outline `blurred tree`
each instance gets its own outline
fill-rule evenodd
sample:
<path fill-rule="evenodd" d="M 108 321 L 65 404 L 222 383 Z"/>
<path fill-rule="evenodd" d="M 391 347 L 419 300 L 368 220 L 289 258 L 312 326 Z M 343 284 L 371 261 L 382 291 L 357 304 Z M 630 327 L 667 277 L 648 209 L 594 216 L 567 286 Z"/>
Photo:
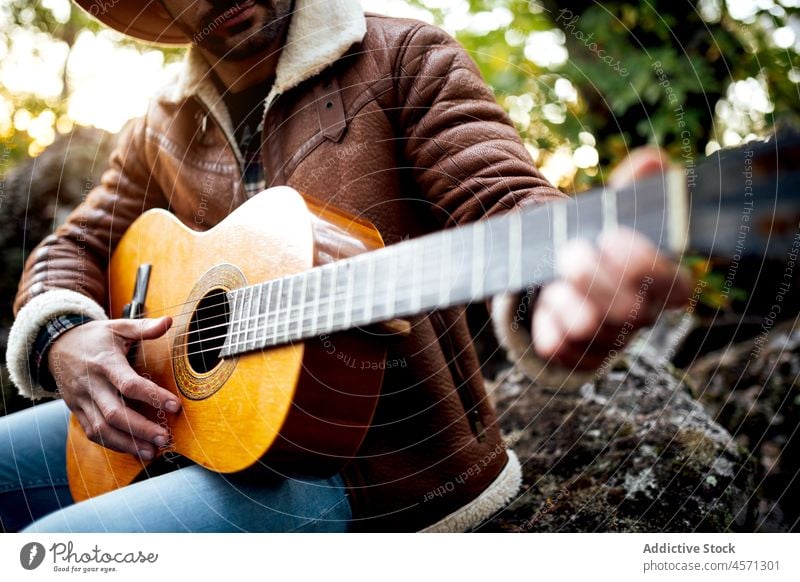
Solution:
<path fill-rule="evenodd" d="M 5 145 L 4 168 L 0 168 L 0 173 L 27 157 L 35 157 L 53 142 L 59 134 L 69 134 L 76 122 L 70 111 L 71 100 L 87 84 L 86 73 L 88 51 L 84 49 L 80 62 L 75 62 L 74 56 L 85 34 L 100 40 L 94 47 L 107 46 L 118 60 L 117 66 L 124 69 L 132 59 L 146 60 L 151 55 L 158 56 L 157 68 L 178 59 L 183 51 L 179 49 L 155 49 L 132 40 L 104 28 L 67 0 L 7 0 L 0 4 L 0 137 Z M 114 70 L 103 71 L 109 79 Z M 97 95 L 97 104 L 102 103 L 102 96 Z"/>
<path fill-rule="evenodd" d="M 683 1 L 651 0 L 642 3 L 584 0 L 561 4 L 551 0 L 409 0 L 384 4 L 386 9 L 411 4 L 451 30 L 472 54 L 546 173 L 564 188 L 584 187 L 599 180 L 601 169 L 618 160 L 628 148 L 650 142 L 667 146 L 674 155 L 703 153 L 766 132 L 777 117 L 796 118 L 798 114 L 800 67 L 796 65 L 800 34 L 799 0 L 715 0 Z M 40 153 L 61 132 L 69 132 L 74 121 L 68 115 L 68 100 L 80 86 L 69 74 L 70 57 L 83 31 L 97 32 L 102 28 L 66 0 L 7 0 L 0 8 L 0 59 L 13 55 L 15 46 L 28 47 L 43 60 L 59 61 L 60 77 L 45 95 L 8 86 L 5 74 L 0 85 L 0 138 L 5 138 L 12 164 L 23 157 Z M 154 49 L 105 31 L 114 46 L 134 47 L 143 56 Z M 181 51 L 165 50 L 163 62 L 176 61 Z"/>
<path fill-rule="evenodd" d="M 777 118 L 796 120 L 800 111 L 798 54 L 800 23 L 797 1 L 702 0 L 698 2 L 658 0 L 642 2 L 580 0 L 567 3 L 550 0 L 468 0 L 471 17 L 455 34 L 477 61 L 485 77 L 509 112 L 541 165 L 565 187 L 583 187 L 599 180 L 599 169 L 618 161 L 630 148 L 647 143 L 663 145 L 676 157 L 693 161 L 696 156 L 766 133 Z M 456 9 L 435 0 L 412 0 L 415 5 L 428 9 L 437 21 L 447 26 Z"/>

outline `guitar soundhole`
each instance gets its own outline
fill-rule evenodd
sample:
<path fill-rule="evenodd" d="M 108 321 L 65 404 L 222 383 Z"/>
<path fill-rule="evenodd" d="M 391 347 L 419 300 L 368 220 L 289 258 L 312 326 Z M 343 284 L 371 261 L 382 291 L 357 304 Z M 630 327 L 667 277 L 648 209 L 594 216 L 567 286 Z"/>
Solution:
<path fill-rule="evenodd" d="M 187 356 L 190 368 L 197 374 L 207 374 L 217 367 L 221 361 L 220 354 L 225 342 L 229 317 L 229 305 L 225 289 L 215 289 L 204 296 L 198 303 L 188 327 Z"/>

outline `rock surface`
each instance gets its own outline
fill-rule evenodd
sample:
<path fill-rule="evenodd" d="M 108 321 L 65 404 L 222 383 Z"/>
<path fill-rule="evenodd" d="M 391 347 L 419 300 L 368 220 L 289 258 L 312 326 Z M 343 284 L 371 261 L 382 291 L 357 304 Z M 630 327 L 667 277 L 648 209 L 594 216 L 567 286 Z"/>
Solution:
<path fill-rule="evenodd" d="M 739 445 L 751 451 L 756 461 L 754 497 L 758 500 L 755 530 L 773 532 L 797 531 L 800 520 L 800 433 L 800 318 L 777 325 L 768 335 L 764 331 L 751 340 L 709 355 L 695 362 L 688 371 L 695 394 L 721 425 L 729 431 Z"/>
<path fill-rule="evenodd" d="M 651 349 L 632 350 L 604 377 L 573 391 L 537 386 L 513 371 L 500 378 L 493 393 L 504 432 L 523 464 L 524 478 L 522 493 L 503 511 L 483 526 L 480 531 L 535 532 L 635 532 L 750 531 L 754 529 L 758 501 L 755 497 L 757 466 L 745 447 L 731 436 L 694 397 L 683 377 Z"/>

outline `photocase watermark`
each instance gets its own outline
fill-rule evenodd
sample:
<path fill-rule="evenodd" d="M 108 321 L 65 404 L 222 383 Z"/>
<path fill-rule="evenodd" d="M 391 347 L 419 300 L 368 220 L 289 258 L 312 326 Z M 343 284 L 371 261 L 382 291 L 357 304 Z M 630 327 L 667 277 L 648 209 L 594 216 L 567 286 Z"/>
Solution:
<path fill-rule="evenodd" d="M 532 320 L 532 311 L 535 306 L 536 300 L 541 289 L 541 285 L 529 285 L 521 296 L 511 322 L 511 328 L 513 332 L 517 332 L 521 323 L 525 322 L 529 324 Z M 545 269 L 545 265 L 553 265 L 555 262 L 555 254 L 552 246 L 548 246 L 540 251 L 546 259 L 538 263 L 532 275 L 533 280 L 541 280 L 544 274 Z M 526 332 L 531 333 L 530 328 Z"/>
<path fill-rule="evenodd" d="M 313 183 L 330 175 L 339 162 L 345 161 L 354 156 L 366 153 L 370 145 L 366 142 L 359 142 L 354 144 L 346 144 L 338 146 L 335 151 L 335 155 L 328 156 L 324 162 L 316 164 L 306 178 L 298 186 L 298 190 L 303 191 L 308 191 Z"/>
<path fill-rule="evenodd" d="M 87 273 L 90 269 L 90 265 L 87 261 L 87 253 L 86 248 L 87 238 L 87 234 L 89 227 L 89 217 L 84 213 L 78 219 L 78 234 L 74 241 L 77 248 L 77 254 L 78 264 L 76 269 L 77 279 L 74 290 L 80 293 L 91 295 L 87 291 Z M 95 186 L 94 182 L 91 177 L 86 177 L 84 181 L 82 194 L 80 204 L 83 204 Z"/>
<path fill-rule="evenodd" d="M 155 389 L 149 388 L 147 392 L 150 404 L 156 411 L 156 422 L 169 436 L 165 443 L 158 447 L 158 453 L 164 461 L 171 463 L 181 457 L 176 451 L 174 442 L 170 428 L 167 413 L 159 400 Z M 152 381 L 152 376 L 146 372 L 141 374 L 142 378 Z"/>
<path fill-rule="evenodd" d="M 595 34 L 594 32 L 587 34 L 577 28 L 580 19 L 580 15 L 576 15 L 569 8 L 562 8 L 559 12 L 556 18 L 556 22 L 562 25 L 564 31 L 572 36 L 586 47 L 589 51 L 593 53 L 612 70 L 616 72 L 622 77 L 627 77 L 630 73 L 627 68 L 622 66 L 622 61 L 613 55 L 608 54 L 606 50 L 594 39 Z"/>
<path fill-rule="evenodd" d="M 326 354 L 333 356 L 343 365 L 349 368 L 363 370 L 387 370 L 397 368 L 406 368 L 408 365 L 406 357 L 399 358 L 375 360 L 367 360 L 359 358 L 337 348 L 330 334 L 321 334 L 317 338 Z"/>
<path fill-rule="evenodd" d="M 703 292 L 707 285 L 706 280 L 698 279 L 695 284 L 692 294 L 678 324 L 675 329 L 676 331 L 667 349 L 661 354 L 654 374 L 649 374 L 645 379 L 644 385 L 639 394 L 644 397 L 650 394 L 659 378 L 661 378 L 668 365 L 674 357 L 678 347 L 689 331 L 692 324 L 694 314 Z"/>
<path fill-rule="evenodd" d="M 92 16 L 96 17 L 105 14 L 112 9 L 118 4 L 120 0 L 97 0 L 89 6 L 88 11 Z"/>
<path fill-rule="evenodd" d="M 521 323 L 531 321 L 531 313 L 533 305 L 540 289 L 538 286 L 529 286 L 521 297 L 511 322 L 511 327 L 512 331 L 517 332 Z M 530 328 L 526 332 L 531 333 Z"/>
<path fill-rule="evenodd" d="M 30 542 L 23 545 L 20 551 L 20 566 L 26 570 L 34 570 L 42 566 L 49 555 L 52 571 L 62 573 L 112 573 L 119 572 L 118 566 L 122 565 L 145 564 L 153 564 L 157 562 L 160 554 L 141 550 L 127 551 L 107 551 L 96 544 L 87 550 L 78 549 L 73 541 L 53 543 L 48 550 L 40 542 Z"/>
<path fill-rule="evenodd" d="M 39 567 L 45 559 L 46 553 L 44 546 L 37 542 L 29 542 L 22 547 L 20 551 L 20 565 L 26 570 L 33 570 Z"/>

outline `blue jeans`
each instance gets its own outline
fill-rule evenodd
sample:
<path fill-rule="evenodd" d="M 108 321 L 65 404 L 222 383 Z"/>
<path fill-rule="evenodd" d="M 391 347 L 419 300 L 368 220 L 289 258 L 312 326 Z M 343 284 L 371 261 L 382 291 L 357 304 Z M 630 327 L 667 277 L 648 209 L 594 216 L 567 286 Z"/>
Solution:
<path fill-rule="evenodd" d="M 285 478 L 265 479 L 255 483 L 244 476 L 218 474 L 197 466 L 185 467 L 76 504 L 70 495 L 66 474 L 66 439 L 69 411 L 63 402 L 55 401 L 0 418 L 0 522 L 7 531 L 52 532 L 345 532 L 352 517 L 343 480 L 338 475 L 329 479 L 307 479 Z"/>

